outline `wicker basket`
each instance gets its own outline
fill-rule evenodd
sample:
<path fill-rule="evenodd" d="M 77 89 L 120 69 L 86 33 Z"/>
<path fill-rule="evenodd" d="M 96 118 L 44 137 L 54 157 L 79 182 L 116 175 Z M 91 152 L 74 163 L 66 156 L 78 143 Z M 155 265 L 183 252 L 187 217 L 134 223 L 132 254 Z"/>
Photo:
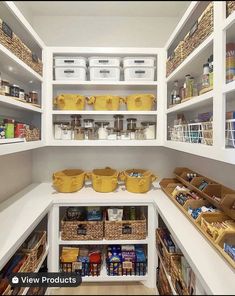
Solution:
<path fill-rule="evenodd" d="M 5 290 L 2 295 L 12 295 L 12 289 L 10 283 Z"/>
<path fill-rule="evenodd" d="M 40 75 L 42 75 L 43 67 L 43 65 L 40 59 L 38 59 L 35 55 L 35 59 L 31 50 L 24 44 L 23 43 L 22 54 L 22 60 L 30 67 Z"/>
<path fill-rule="evenodd" d="M 166 65 L 166 76 L 168 76 L 181 64 L 185 57 L 184 50 L 184 43 L 182 40 L 175 49 L 173 53 L 168 59 Z"/>
<path fill-rule="evenodd" d="M 46 250 L 46 231 L 38 231 L 35 233 L 39 233 L 40 235 L 40 239 L 32 249 L 28 249 L 24 248 L 25 244 L 24 244 L 22 249 L 21 251 L 29 256 L 29 272 L 34 272 L 38 266 Z"/>
<path fill-rule="evenodd" d="M 103 238 L 103 221 L 66 221 L 64 218 L 61 223 L 61 236 L 62 240 L 102 240 Z"/>
<path fill-rule="evenodd" d="M 226 1 L 226 6 L 227 18 L 234 10 L 235 12 L 235 1 Z"/>
<path fill-rule="evenodd" d="M 110 240 L 138 240 L 145 239 L 147 235 L 147 232 L 146 219 L 142 220 L 137 220 L 117 221 L 105 221 L 105 239 Z"/>
<path fill-rule="evenodd" d="M 83 277 L 86 276 L 99 276 L 101 271 L 102 262 L 98 263 L 79 262 L 60 262 L 60 266 L 61 272 L 75 272 L 79 274 L 79 275 Z"/>
<path fill-rule="evenodd" d="M 159 255 L 164 263 L 164 265 L 166 269 L 167 272 L 170 273 L 171 267 L 171 257 L 173 256 L 177 256 L 179 257 L 183 255 L 180 253 L 169 253 L 161 237 L 161 229 L 157 229 L 156 232 L 156 238 L 157 248 L 159 252 Z"/>
<path fill-rule="evenodd" d="M 180 261 L 180 257 L 178 256 L 172 256 L 171 259 L 171 278 L 173 285 L 175 289 L 179 294 L 180 295 L 189 295 L 189 293 L 182 276 L 181 269 Z M 181 292 L 180 290 L 179 292 L 177 287 L 181 287 Z"/>
<path fill-rule="evenodd" d="M 189 33 L 185 36 L 183 46 L 183 50 L 185 57 L 185 58 L 195 50 L 213 31 L 213 3 L 210 3 L 199 18 L 192 28 Z"/>

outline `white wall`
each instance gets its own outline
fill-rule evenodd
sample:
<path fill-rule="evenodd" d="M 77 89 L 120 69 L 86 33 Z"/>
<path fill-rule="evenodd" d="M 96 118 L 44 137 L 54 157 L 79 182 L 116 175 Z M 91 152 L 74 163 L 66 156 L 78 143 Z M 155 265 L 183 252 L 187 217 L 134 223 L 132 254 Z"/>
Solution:
<path fill-rule="evenodd" d="M 88 17 L 66 16 L 37 16 L 33 18 L 33 27 L 39 35 L 48 46 L 68 46 L 91 47 L 136 47 L 162 47 L 165 43 L 176 25 L 178 18 L 130 17 Z"/>
<path fill-rule="evenodd" d="M 12 195 L 16 193 L 31 183 L 32 183 L 32 152 L 28 151 L 25 152 L 12 154 L 0 157 L 0 161 L 1 165 L 0 174 L 1 185 L 0 194 L 0 202 L 1 202 L 8 198 Z"/>
<path fill-rule="evenodd" d="M 161 178 L 168 177 L 172 177 L 174 168 L 178 166 L 182 166 L 190 168 L 215 180 L 231 188 L 235 189 L 234 177 L 235 175 L 235 166 L 228 164 L 204 158 L 162 147 L 85 147 L 54 147 L 56 148 L 48 147 L 39 149 L 33 151 L 33 180 L 36 182 L 50 182 L 51 180 L 52 173 L 56 171 L 68 168 L 78 168 L 86 170 L 108 166 L 121 170 L 129 168 L 145 168 L 151 170 Z"/>

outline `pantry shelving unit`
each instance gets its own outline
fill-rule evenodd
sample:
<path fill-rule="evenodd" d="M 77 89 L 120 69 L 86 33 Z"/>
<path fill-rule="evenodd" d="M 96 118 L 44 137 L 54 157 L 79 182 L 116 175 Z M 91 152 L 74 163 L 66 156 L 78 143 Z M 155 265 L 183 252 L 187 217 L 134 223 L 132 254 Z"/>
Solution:
<path fill-rule="evenodd" d="M 2 142 L 0 146 L 0 155 L 2 155 L 24 151 L 42 147 L 44 143 L 44 123 L 43 116 L 44 118 L 43 110 L 44 102 L 42 94 L 44 91 L 43 77 L 36 72 L 4 46 L 0 43 L 0 68 L 3 77 L 18 84 L 23 88 L 27 90 L 37 90 L 41 96 L 41 107 L 39 108 L 31 104 L 24 103 L 13 98 L 0 95 L 0 106 L 1 112 L 0 116 L 4 116 L 22 121 L 31 122 L 37 126 L 41 131 L 41 140 L 32 142 L 25 142 L 21 140 L 22 143 L 14 141 L 14 143 L 10 143 L 10 139 L 4 143 Z M 17 7 L 12 1 L 2 1 L 0 7 L 0 16 L 11 28 L 37 55 L 39 57 L 43 59 L 43 50 L 45 45 Z"/>
<path fill-rule="evenodd" d="M 235 91 L 235 86 L 234 82 L 225 85 L 225 54 L 226 30 L 230 28 L 234 23 L 234 13 L 226 19 L 226 1 L 214 1 L 214 31 L 166 78 L 165 85 L 165 98 L 169 97 L 169 93 L 173 80 L 180 80 L 185 75 L 190 73 L 194 76 L 200 73 L 203 62 L 208 55 L 213 53 L 214 59 L 214 90 L 208 92 L 193 98 L 183 103 L 167 109 L 166 102 L 164 107 L 165 113 L 164 121 L 166 129 L 163 144 L 166 147 L 192 154 L 217 160 L 230 163 L 235 165 L 235 154 L 233 149 L 226 149 L 225 144 L 225 123 L 226 103 L 225 94 Z M 213 111 L 213 146 L 208 146 L 201 144 L 196 144 L 174 141 L 167 139 L 167 129 L 166 125 L 168 117 L 181 112 L 186 111 L 196 112 L 205 106 L 210 106 Z M 168 41 L 165 48 L 166 52 L 172 49 L 182 37 L 190 29 L 188 22 L 194 23 L 194 16 L 200 8 L 202 1 L 192 1 L 178 25 Z"/>
<path fill-rule="evenodd" d="M 157 109 L 160 110 L 163 103 L 161 92 L 161 69 L 164 68 L 163 51 L 162 49 L 136 48 L 77 48 L 51 47 L 45 49 L 45 53 L 47 64 L 47 68 L 44 75 L 46 83 L 46 95 L 47 99 L 46 106 L 46 125 L 47 129 L 46 138 L 46 144 L 49 146 L 159 146 L 161 143 L 162 134 L 161 121 L 162 114 L 156 110 L 152 111 L 128 111 L 124 110 L 112 111 L 99 111 L 91 110 L 73 111 L 53 110 L 53 98 L 60 93 L 78 93 L 86 96 L 102 94 L 113 94 L 123 96 L 133 93 L 154 93 L 157 97 Z M 157 57 L 157 81 L 80 81 L 76 82 L 72 81 L 57 80 L 53 80 L 53 56 L 82 56 L 87 57 L 100 55 L 125 57 L 126 56 L 153 56 Z M 54 116 L 58 116 L 73 115 L 71 114 L 95 116 L 99 115 L 102 120 L 107 120 L 105 116 L 118 114 L 122 115 L 145 116 L 146 120 L 150 115 L 152 120 L 156 121 L 157 128 L 156 129 L 157 139 L 153 140 L 118 140 L 114 141 L 108 140 L 84 140 L 80 141 L 76 140 L 54 140 L 53 129 L 53 120 Z"/>

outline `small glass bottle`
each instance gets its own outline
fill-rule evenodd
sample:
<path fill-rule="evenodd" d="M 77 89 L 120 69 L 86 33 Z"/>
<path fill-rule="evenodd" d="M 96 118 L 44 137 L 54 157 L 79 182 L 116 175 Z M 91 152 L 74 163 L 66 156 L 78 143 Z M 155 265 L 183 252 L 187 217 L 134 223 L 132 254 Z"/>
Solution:
<path fill-rule="evenodd" d="M 175 80 L 174 83 L 171 93 L 171 105 L 175 105 L 176 104 L 176 100 L 180 99 L 179 91 L 178 80 Z"/>

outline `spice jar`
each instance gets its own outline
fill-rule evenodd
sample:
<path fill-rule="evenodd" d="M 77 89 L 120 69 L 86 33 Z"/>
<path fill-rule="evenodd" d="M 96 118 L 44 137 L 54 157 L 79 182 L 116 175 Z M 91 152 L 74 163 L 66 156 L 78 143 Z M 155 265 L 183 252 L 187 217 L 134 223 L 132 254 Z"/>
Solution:
<path fill-rule="evenodd" d="M 98 139 L 101 140 L 106 140 L 108 137 L 108 131 L 107 129 L 109 125 L 109 122 L 108 122 L 102 121 L 104 122 L 95 122 L 95 124 L 98 128 L 98 132 L 97 130 L 98 135 Z"/>
<path fill-rule="evenodd" d="M 84 140 L 84 128 L 80 127 L 75 127 L 74 132 L 74 140 Z"/>
<path fill-rule="evenodd" d="M 64 140 L 71 140 L 72 138 L 72 132 L 71 125 L 68 123 L 63 123 L 61 126 L 61 139 Z"/>
<path fill-rule="evenodd" d="M 135 130 L 136 129 L 136 125 L 137 119 L 135 118 L 127 118 L 127 129 L 130 130 Z"/>
<path fill-rule="evenodd" d="M 19 93 L 20 89 L 18 85 L 13 84 L 13 85 L 10 86 L 10 96 L 19 98 Z"/>
<path fill-rule="evenodd" d="M 10 94 L 10 85 L 9 81 L 3 80 L 2 79 L 1 88 L 2 92 L 5 96 L 9 96 Z"/>
<path fill-rule="evenodd" d="M 81 127 L 81 115 L 71 115 L 72 120 L 71 121 L 71 125 L 73 129 L 76 127 Z"/>
<path fill-rule="evenodd" d="M 83 121 L 84 125 L 84 128 L 87 128 L 85 129 L 90 128 L 94 128 L 94 120 L 92 119 L 84 119 Z"/>
<path fill-rule="evenodd" d="M 123 117 L 125 116 L 121 115 L 114 115 L 114 119 L 115 119 L 114 123 L 114 127 L 115 131 L 122 131 L 123 129 Z"/>
<path fill-rule="evenodd" d="M 25 96 L 24 89 L 20 89 L 19 94 L 19 99 L 24 100 L 25 100 Z"/>
<path fill-rule="evenodd" d="M 3 122 L 4 121 L 0 121 L 0 139 L 5 139 L 5 126 Z"/>
<path fill-rule="evenodd" d="M 4 119 L 5 129 L 5 136 L 7 139 L 12 138 L 14 138 L 14 120 L 10 119 Z"/>
<path fill-rule="evenodd" d="M 30 99 L 31 102 L 30 103 L 34 104 L 38 104 L 38 92 L 34 91 L 30 91 L 32 92 L 29 92 L 29 96 L 31 100 Z"/>
<path fill-rule="evenodd" d="M 143 122 L 141 122 L 141 124 L 144 128 L 144 135 L 146 140 L 155 139 L 156 131 L 156 124 L 155 122 L 145 121 Z"/>

